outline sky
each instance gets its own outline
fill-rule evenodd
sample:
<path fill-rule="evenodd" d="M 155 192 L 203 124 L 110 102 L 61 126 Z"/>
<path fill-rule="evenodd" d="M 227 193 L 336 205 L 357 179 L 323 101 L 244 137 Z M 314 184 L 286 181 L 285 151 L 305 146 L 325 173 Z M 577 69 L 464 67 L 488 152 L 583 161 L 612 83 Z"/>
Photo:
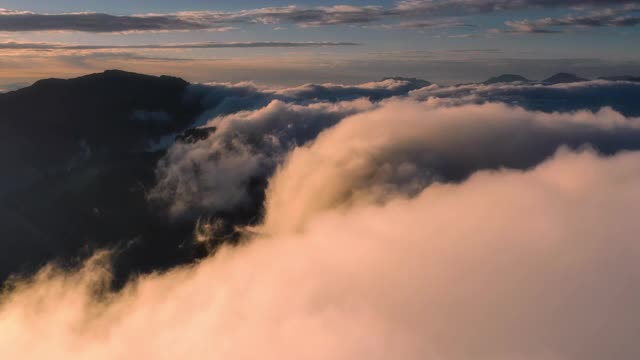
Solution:
<path fill-rule="evenodd" d="M 305 0 L 248 1 L 236 2 L 206 0 L 169 1 L 13 0 L 0 2 L 0 88 L 8 89 L 45 77 L 68 77 L 113 68 L 156 74 L 177 75 L 194 82 L 225 81 L 229 82 L 248 81 L 273 85 L 292 85 L 313 82 L 359 83 L 387 76 L 420 77 L 437 83 L 451 84 L 482 80 L 501 73 L 518 73 L 533 79 L 541 79 L 560 71 L 574 72 L 587 77 L 640 73 L 640 1 L 614 0 L 571 0 L 562 2 L 545 0 L 415 0 L 393 1 L 358 0 L 327 1 Z"/>

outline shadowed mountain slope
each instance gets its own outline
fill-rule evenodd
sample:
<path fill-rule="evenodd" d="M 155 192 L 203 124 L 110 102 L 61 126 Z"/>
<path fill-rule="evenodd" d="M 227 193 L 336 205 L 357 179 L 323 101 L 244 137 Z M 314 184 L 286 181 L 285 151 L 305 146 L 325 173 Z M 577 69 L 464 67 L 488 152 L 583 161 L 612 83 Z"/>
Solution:
<path fill-rule="evenodd" d="M 131 263 L 120 267 L 125 273 L 152 269 L 159 265 L 170 265 L 192 257 L 191 249 L 178 249 L 179 242 L 192 233 L 192 224 L 170 223 L 147 203 L 145 190 L 153 183 L 155 166 L 163 151 L 148 151 L 149 145 L 165 137 L 184 132 L 202 110 L 198 102 L 185 101 L 185 92 L 190 84 L 181 79 L 165 76 L 157 77 L 112 70 L 68 80 L 56 79 L 41 80 L 26 88 L 0 95 L 0 282 L 15 270 L 32 271 L 51 259 L 81 257 L 83 248 L 89 253 L 96 248 L 118 246 L 127 248 L 127 254 L 118 260 Z"/>
<path fill-rule="evenodd" d="M 482 84 L 487 85 L 488 85 L 500 83 L 523 82 L 530 82 L 530 80 L 520 75 L 508 74 L 504 74 L 499 76 L 493 77 L 487 80 Z"/>
<path fill-rule="evenodd" d="M 550 84 L 556 84 L 571 83 L 588 81 L 588 79 L 582 78 L 576 75 L 567 73 L 558 73 L 542 81 L 543 83 Z"/>

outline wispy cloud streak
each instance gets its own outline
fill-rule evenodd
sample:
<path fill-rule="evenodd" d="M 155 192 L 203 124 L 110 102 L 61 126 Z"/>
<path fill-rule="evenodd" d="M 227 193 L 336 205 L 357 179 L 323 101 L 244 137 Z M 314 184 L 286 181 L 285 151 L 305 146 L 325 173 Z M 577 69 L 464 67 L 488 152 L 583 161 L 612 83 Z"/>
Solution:
<path fill-rule="evenodd" d="M 0 42 L 0 50 L 98 50 L 121 49 L 203 49 L 230 48 L 288 48 L 311 47 L 338 46 L 356 46 L 360 44 L 352 42 L 197 42 L 189 43 L 155 44 L 123 45 L 82 45 L 59 43 L 33 42 L 20 42 L 10 41 L 8 42 Z"/>
<path fill-rule="evenodd" d="M 51 31 L 73 31 L 101 33 L 160 31 L 189 31 L 198 30 L 223 31 L 231 29 L 240 24 L 280 24 L 287 23 L 305 27 L 314 26 L 367 24 L 392 19 L 415 20 L 421 18 L 449 16 L 453 13 L 461 15 L 523 9 L 534 7 L 540 8 L 563 7 L 596 7 L 637 5 L 637 1 L 621 0 L 571 0 L 562 2 L 545 0 L 462 0 L 443 1 L 422 0 L 406 0 L 389 7 L 340 5 L 315 7 L 306 7 L 294 5 L 282 7 L 269 7 L 231 12 L 209 11 L 189 11 L 161 14 L 149 14 L 117 15 L 91 12 L 48 14 L 0 9 L 0 31 L 7 32 Z"/>
<path fill-rule="evenodd" d="M 559 33 L 563 31 L 552 28 L 557 27 L 580 27 L 584 28 L 605 27 L 628 27 L 635 26 L 640 24 L 640 14 L 639 16 L 640 6 L 627 6 L 619 9 L 604 9 L 591 12 L 585 15 L 570 15 L 558 18 L 549 17 L 536 20 L 507 21 L 506 24 L 510 29 L 503 32 L 522 33 Z"/>

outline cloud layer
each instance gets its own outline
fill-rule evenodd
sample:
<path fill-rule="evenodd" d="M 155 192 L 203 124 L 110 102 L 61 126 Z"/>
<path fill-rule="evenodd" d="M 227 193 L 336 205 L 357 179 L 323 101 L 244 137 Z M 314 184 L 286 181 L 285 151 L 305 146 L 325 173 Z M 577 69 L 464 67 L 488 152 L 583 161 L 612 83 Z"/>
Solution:
<path fill-rule="evenodd" d="M 633 310 L 640 298 L 640 288 L 635 280 L 639 257 L 636 236 L 640 228 L 632 215 L 640 211 L 640 153 L 629 153 L 603 159 L 591 152 L 572 153 L 563 150 L 553 159 L 530 172 L 508 171 L 478 173 L 462 185 L 435 185 L 409 199 L 392 198 L 383 206 L 364 203 L 345 211 L 334 209 L 312 219 L 301 233 L 257 235 L 246 246 L 224 249 L 198 265 L 140 279 L 116 295 L 103 290 L 109 274 L 98 255 L 79 272 L 64 273 L 48 268 L 31 281 L 14 284 L 13 291 L 5 294 L 0 309 L 0 355 L 4 358 L 39 359 L 73 359 L 200 358 L 205 354 L 213 358 L 316 359 L 418 359 L 432 357 L 443 359 L 571 359 L 634 358 L 640 355 L 635 339 L 639 318 Z M 289 209 L 275 209 L 284 217 Z"/>
<path fill-rule="evenodd" d="M 549 85 L 537 83 L 501 83 L 489 85 L 473 84 L 454 86 L 431 86 L 413 91 L 410 95 L 413 99 L 422 100 L 434 98 L 451 105 L 459 104 L 494 102 L 500 102 L 523 107 L 527 109 L 547 112 L 558 111 L 568 112 L 583 109 L 597 111 L 604 107 L 610 107 L 627 116 L 640 116 L 640 109 L 636 104 L 635 100 L 640 94 L 640 82 L 595 80 L 581 82 Z"/>
<path fill-rule="evenodd" d="M 343 184 L 345 192 L 354 196 L 355 185 L 347 181 L 344 166 L 371 181 L 370 186 L 387 186 L 374 181 L 378 178 L 404 176 L 408 189 L 415 193 L 435 180 L 459 181 L 478 169 L 505 167 L 526 168 L 542 161 L 562 145 L 577 147 L 589 144 L 606 153 L 638 148 L 640 141 L 637 120 L 624 116 L 640 116 L 635 100 L 640 94 L 640 83 L 599 81 L 560 85 L 506 84 L 442 87 L 415 79 L 396 78 L 353 86 L 330 84 L 312 85 L 276 90 L 260 89 L 250 84 L 216 84 L 194 87 L 191 92 L 209 109 L 199 122 L 204 126 L 216 127 L 217 131 L 206 139 L 195 143 L 178 143 L 170 148 L 157 170 L 158 185 L 150 192 L 151 198 L 166 204 L 173 216 L 213 214 L 238 208 L 259 208 L 263 200 L 262 194 L 265 182 L 293 149 L 314 141 L 310 150 L 304 147 L 294 150 L 289 161 L 307 168 L 293 170 L 301 176 L 295 184 L 285 184 L 281 187 L 297 194 L 282 194 L 277 206 L 294 206 L 294 199 L 303 199 L 305 186 L 318 186 L 307 190 L 309 194 L 321 192 L 324 184 L 337 180 Z M 332 149 L 351 146 L 372 158 L 371 164 L 358 160 L 358 168 L 352 168 L 345 159 L 331 158 Z M 393 149 L 398 158 L 384 158 L 376 153 Z M 335 126 L 332 138 L 320 134 L 324 130 Z M 327 174 L 317 169 L 324 164 L 332 169 Z M 334 206 L 339 200 L 326 197 L 326 202 Z M 525 106 L 530 111 L 505 105 Z M 299 217 L 307 211 L 299 208 Z M 315 182 L 308 179 L 324 176 Z M 560 114 L 553 111 L 576 112 Z"/>
<path fill-rule="evenodd" d="M 260 209 L 263 198 L 264 183 L 290 150 L 315 139 L 320 132 L 333 126 L 345 117 L 375 108 L 377 100 L 405 94 L 430 83 L 418 79 L 390 78 L 381 81 L 357 85 L 309 84 L 298 87 L 274 90 L 257 88 L 251 84 L 215 84 L 197 86 L 192 89 L 192 96 L 199 99 L 208 110 L 202 117 L 201 126 L 217 128 L 215 132 L 204 140 L 193 143 L 178 143 L 171 147 L 157 169 L 158 184 L 150 193 L 150 198 L 168 204 L 171 215 L 177 216 L 236 210 L 240 208 Z"/>
<path fill-rule="evenodd" d="M 168 203 L 170 212 L 174 216 L 190 213 L 196 215 L 208 212 L 232 211 L 242 207 L 253 209 L 260 206 L 261 195 L 257 197 L 251 187 L 257 186 L 257 192 L 264 191 L 259 186 L 273 171 L 290 149 L 307 142 L 316 137 L 319 132 L 336 124 L 342 117 L 374 107 L 372 103 L 366 100 L 357 100 L 352 102 L 326 103 L 312 104 L 307 106 L 286 104 L 275 99 L 264 108 L 254 111 L 242 111 L 231 115 L 218 117 L 207 124 L 217 130 L 205 140 L 194 143 L 178 143 L 172 146 L 167 155 L 160 164 L 157 171 L 159 182 L 150 194 L 150 198 Z"/>
<path fill-rule="evenodd" d="M 478 170 L 485 169 L 510 168 L 525 169 L 539 163 L 551 155 L 560 146 L 580 147 L 587 144 L 611 152 L 620 149 L 638 148 L 640 137 L 640 118 L 627 118 L 607 108 L 595 113 L 585 111 L 569 114 L 532 112 L 499 104 L 470 105 L 451 107 L 441 106 L 437 103 L 391 100 L 376 110 L 347 118 L 330 130 L 322 134 L 309 146 L 295 149 L 279 172 L 271 179 L 267 195 L 265 227 L 276 232 L 292 231 L 303 227 L 307 220 L 327 209 L 355 206 L 360 202 L 385 202 L 389 196 L 413 196 L 435 181 L 458 181 Z"/>

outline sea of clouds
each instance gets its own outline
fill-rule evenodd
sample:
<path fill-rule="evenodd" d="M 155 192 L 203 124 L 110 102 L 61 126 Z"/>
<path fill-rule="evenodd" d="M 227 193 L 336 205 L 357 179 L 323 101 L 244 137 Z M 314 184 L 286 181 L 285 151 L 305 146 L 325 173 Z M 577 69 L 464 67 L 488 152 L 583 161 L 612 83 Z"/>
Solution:
<path fill-rule="evenodd" d="M 633 104 L 640 94 L 640 83 L 600 81 L 553 85 L 525 84 L 469 85 L 442 87 L 416 80 L 395 78 L 362 85 L 308 85 L 291 89 L 268 89 L 249 84 L 214 84 L 193 86 L 190 93 L 209 108 L 198 124 L 217 129 L 203 141 L 173 143 L 156 169 L 157 183 L 148 196 L 165 203 L 171 216 L 191 216 L 247 208 L 260 200 L 259 221 L 241 229 L 243 240 L 239 246 L 223 246 L 199 263 L 137 278 L 118 292 L 110 291 L 110 251 L 97 253 L 79 269 L 70 270 L 47 266 L 33 278 L 12 280 L 0 299 L 0 359 L 438 359 L 449 360 L 550 359 L 636 359 L 640 354 L 636 339 L 640 329 L 640 315 L 634 309 L 640 300 L 639 267 L 640 151 L 640 106 Z M 264 178 L 262 193 L 257 196 L 250 184 Z"/>
<path fill-rule="evenodd" d="M 292 154 L 294 158 L 316 139 L 330 149 L 387 141 L 390 148 L 370 150 L 384 152 L 380 156 L 404 156 L 394 161 L 415 167 L 416 174 L 407 174 L 408 180 L 420 189 L 435 180 L 459 181 L 478 169 L 506 167 L 522 169 L 533 166 L 548 157 L 561 145 L 577 148 L 589 144 L 601 152 L 611 154 L 623 149 L 640 148 L 638 125 L 630 118 L 640 116 L 637 100 L 640 95 L 640 83 L 600 80 L 570 84 L 547 85 L 526 83 L 483 85 L 474 84 L 443 87 L 417 79 L 389 78 L 382 81 L 358 85 L 312 84 L 286 89 L 260 88 L 248 83 L 199 85 L 192 88 L 191 95 L 209 108 L 197 122 L 204 127 L 214 127 L 218 130 L 202 142 L 190 143 L 175 143 L 157 168 L 157 184 L 150 192 L 150 199 L 164 201 L 173 216 L 198 216 L 208 212 L 232 211 L 257 205 L 252 185 L 257 179 L 268 180 L 277 168 Z M 335 178 L 346 176 L 341 169 L 336 169 Z M 390 186 L 397 186 L 398 177 L 390 180 Z M 331 136 L 343 136 L 341 140 L 326 140 Z M 379 162 L 371 166 L 378 168 L 385 163 Z"/>

